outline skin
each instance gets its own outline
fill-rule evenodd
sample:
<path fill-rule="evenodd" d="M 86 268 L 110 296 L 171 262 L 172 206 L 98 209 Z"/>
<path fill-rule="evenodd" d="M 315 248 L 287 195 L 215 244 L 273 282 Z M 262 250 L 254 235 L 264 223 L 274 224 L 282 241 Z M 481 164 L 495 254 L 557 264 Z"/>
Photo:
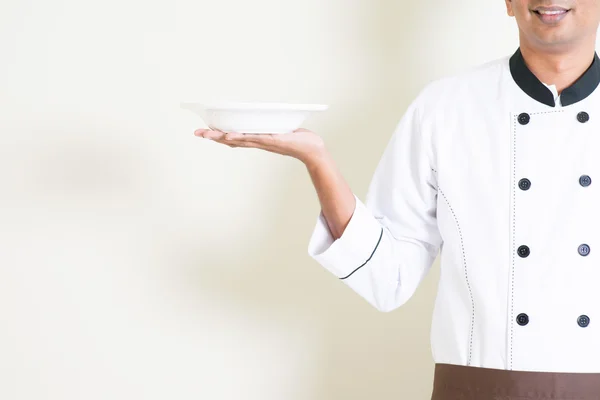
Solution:
<path fill-rule="evenodd" d="M 256 148 L 275 153 L 296 158 L 305 164 L 319 200 L 323 214 L 332 237 L 336 240 L 342 236 L 352 216 L 356 206 L 354 194 L 325 146 L 323 139 L 315 133 L 305 129 L 300 129 L 288 134 L 249 134 L 227 133 L 217 130 L 200 129 L 195 131 L 196 136 L 222 143 L 230 147 L 241 147 Z"/>
<path fill-rule="evenodd" d="M 521 51 L 528 67 L 543 83 L 555 85 L 559 93 L 565 88 L 573 84 L 587 69 L 593 60 L 595 49 L 596 36 L 600 20 L 600 1 L 596 0 L 505 0 L 508 15 L 515 18 L 519 29 L 519 38 Z M 570 10 L 565 18 L 555 24 L 545 24 L 533 10 L 540 6 L 559 6 Z"/>
<path fill-rule="evenodd" d="M 193 133 L 197 136 L 221 143 L 233 148 L 238 147 L 247 147 L 256 148 L 275 153 L 296 158 L 304 163 L 308 166 L 318 162 L 327 157 L 325 145 L 323 139 L 318 135 L 306 129 L 301 128 L 289 134 L 257 134 L 227 133 L 217 130 L 198 129 Z"/>

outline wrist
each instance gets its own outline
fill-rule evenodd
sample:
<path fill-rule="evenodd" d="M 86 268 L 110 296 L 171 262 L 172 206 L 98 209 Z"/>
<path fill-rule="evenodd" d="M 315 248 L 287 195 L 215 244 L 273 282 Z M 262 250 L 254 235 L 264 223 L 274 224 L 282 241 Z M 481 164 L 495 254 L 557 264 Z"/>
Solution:
<path fill-rule="evenodd" d="M 323 165 L 327 164 L 330 160 L 330 156 L 326 149 L 322 148 L 314 151 L 300 160 L 306 165 L 307 169 L 311 170 L 320 168 Z"/>

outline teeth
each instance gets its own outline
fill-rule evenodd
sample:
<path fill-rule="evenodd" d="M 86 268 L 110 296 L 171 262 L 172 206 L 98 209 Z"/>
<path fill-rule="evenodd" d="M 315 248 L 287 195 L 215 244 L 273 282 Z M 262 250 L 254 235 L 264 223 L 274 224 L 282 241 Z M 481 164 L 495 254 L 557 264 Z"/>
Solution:
<path fill-rule="evenodd" d="M 540 14 L 547 15 L 554 15 L 561 14 L 566 12 L 565 10 L 557 11 L 546 11 L 540 10 L 538 11 Z"/>

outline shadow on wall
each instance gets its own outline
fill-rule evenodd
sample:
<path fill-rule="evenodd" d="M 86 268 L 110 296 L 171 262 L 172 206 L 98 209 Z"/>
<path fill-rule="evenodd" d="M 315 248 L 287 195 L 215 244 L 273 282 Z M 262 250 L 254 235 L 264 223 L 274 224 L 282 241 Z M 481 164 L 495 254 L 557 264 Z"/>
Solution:
<path fill-rule="evenodd" d="M 272 322 L 284 325 L 296 320 L 313 326 L 303 327 L 319 340 L 316 348 L 307 346 L 310 370 L 293 383 L 302 387 L 302 395 L 292 392 L 287 399 L 306 398 L 317 400 L 344 399 L 397 398 L 425 399 L 430 396 L 433 367 L 429 344 L 430 319 L 438 277 L 437 268 L 429 274 L 417 293 L 402 309 L 390 314 L 377 311 L 309 257 L 306 251 L 309 237 L 319 210 L 317 198 L 304 166 L 295 160 L 290 159 L 288 164 L 281 163 L 277 182 L 272 185 L 279 190 L 269 194 L 269 216 L 261 230 L 263 236 L 252 240 L 261 244 L 250 254 L 236 256 L 247 265 L 244 269 L 229 264 L 233 258 L 207 246 L 198 247 L 196 238 L 189 238 L 188 245 L 171 268 L 178 269 L 185 286 L 192 285 L 197 292 L 214 294 L 234 307 L 252 310 L 267 317 Z M 395 125 L 421 86 L 410 76 L 423 68 L 428 60 L 411 56 L 415 38 L 420 32 L 405 32 L 403 27 L 425 18 L 425 7 L 409 6 L 395 7 L 392 15 L 387 1 L 372 2 L 373 13 L 365 16 L 363 23 L 369 25 L 373 36 L 364 41 L 365 45 L 379 47 L 383 73 L 370 89 L 339 105 L 348 117 L 326 122 L 322 127 L 327 145 L 354 191 L 363 200 L 370 178 Z M 408 55 L 402 59 L 389 56 L 388 51 L 392 46 Z M 389 83 L 391 79 L 409 90 L 398 94 Z M 291 209 L 288 204 L 313 204 L 302 209 Z M 250 235 L 254 235 L 252 226 L 239 226 Z M 395 71 L 401 71 L 402 77 L 388 75 Z M 259 151 L 238 148 L 229 151 Z M 231 252 L 238 251 L 232 242 Z M 260 369 L 260 360 L 256 360 L 255 366 Z M 265 158 L 273 155 L 256 154 Z"/>

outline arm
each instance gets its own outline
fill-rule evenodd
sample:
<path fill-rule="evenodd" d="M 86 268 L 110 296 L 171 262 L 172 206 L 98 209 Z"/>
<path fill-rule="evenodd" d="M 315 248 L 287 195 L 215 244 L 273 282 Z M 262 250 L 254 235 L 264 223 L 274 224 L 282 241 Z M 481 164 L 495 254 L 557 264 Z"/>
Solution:
<path fill-rule="evenodd" d="M 353 193 L 348 185 L 328 152 L 325 151 L 319 154 L 318 158 L 306 162 L 305 164 L 317 193 L 323 214 L 333 239 L 337 239 L 341 237 L 350 220 L 356 206 L 355 197 Z"/>
<path fill-rule="evenodd" d="M 349 197 L 350 190 L 330 161 L 323 161 L 308 167 L 322 206 L 308 246 L 308 254 L 379 310 L 390 311 L 404 304 L 414 293 L 434 262 L 442 242 L 436 220 L 437 188 L 435 166 L 431 164 L 431 146 L 429 137 L 424 134 L 419 104 L 416 100 L 407 110 L 393 134 L 375 171 L 364 202 L 353 194 L 354 202 Z"/>

